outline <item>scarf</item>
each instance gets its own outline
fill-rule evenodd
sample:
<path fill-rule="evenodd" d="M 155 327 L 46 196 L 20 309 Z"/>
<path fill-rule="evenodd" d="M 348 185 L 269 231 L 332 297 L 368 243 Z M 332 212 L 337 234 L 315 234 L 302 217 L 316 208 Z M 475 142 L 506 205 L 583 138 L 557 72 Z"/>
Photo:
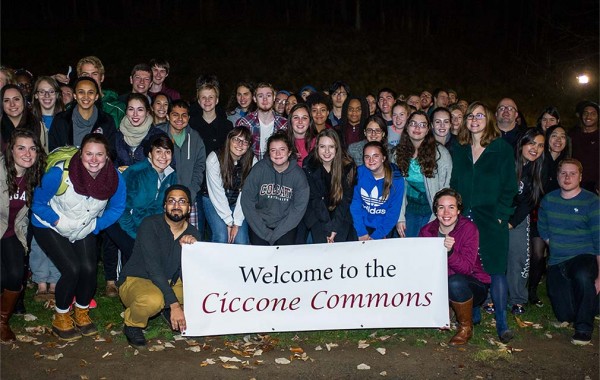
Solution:
<path fill-rule="evenodd" d="M 75 192 L 84 196 L 90 196 L 95 199 L 100 200 L 107 200 L 114 195 L 117 189 L 119 179 L 117 173 L 109 159 L 95 178 L 91 176 L 84 166 L 81 160 L 81 155 L 78 151 L 70 160 L 69 169 L 69 177 L 73 185 Z"/>
<path fill-rule="evenodd" d="M 143 139 L 147 136 L 148 132 L 152 125 L 152 118 L 146 115 L 146 118 L 141 125 L 137 126 L 138 127 L 132 125 L 130 120 L 126 117 L 123 117 L 120 124 L 119 131 L 124 135 L 124 140 L 128 146 L 133 147 L 139 146 Z"/>
<path fill-rule="evenodd" d="M 86 134 L 90 133 L 97 121 L 98 117 L 98 110 L 96 106 L 93 106 L 93 111 L 92 115 L 89 120 L 85 120 L 78 111 L 77 105 L 73 111 L 72 115 L 73 129 L 73 144 L 76 146 L 80 146 L 82 141 Z"/>

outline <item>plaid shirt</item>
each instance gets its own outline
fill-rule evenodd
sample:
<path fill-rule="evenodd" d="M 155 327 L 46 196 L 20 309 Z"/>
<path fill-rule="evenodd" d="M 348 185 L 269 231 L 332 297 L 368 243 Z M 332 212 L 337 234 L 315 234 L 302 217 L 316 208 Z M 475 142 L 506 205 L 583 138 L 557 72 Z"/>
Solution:
<path fill-rule="evenodd" d="M 244 117 L 239 119 L 236 123 L 236 127 L 244 127 L 249 128 L 252 134 L 252 148 L 256 158 L 259 160 L 262 159 L 262 155 L 260 151 L 260 122 L 258 116 L 258 110 L 253 112 L 249 113 Z M 274 131 L 276 131 L 287 128 L 286 123 L 287 123 L 287 119 L 283 117 L 276 115 L 272 110 L 274 117 Z"/>

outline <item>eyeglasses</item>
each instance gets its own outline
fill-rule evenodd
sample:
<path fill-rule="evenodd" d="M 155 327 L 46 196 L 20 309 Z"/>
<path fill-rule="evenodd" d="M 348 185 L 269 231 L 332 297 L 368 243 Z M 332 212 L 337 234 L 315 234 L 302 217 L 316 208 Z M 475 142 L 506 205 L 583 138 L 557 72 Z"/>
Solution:
<path fill-rule="evenodd" d="M 37 93 L 40 96 L 53 96 L 57 93 L 53 90 L 46 91 L 44 90 L 38 90 Z"/>
<path fill-rule="evenodd" d="M 281 100 L 276 100 L 276 104 L 281 105 L 285 105 L 289 102 L 287 100 L 283 100 L 279 99 Z"/>
<path fill-rule="evenodd" d="M 510 106 L 499 106 L 496 111 L 503 112 L 506 110 L 510 112 L 515 112 L 518 110 L 514 107 Z"/>
<path fill-rule="evenodd" d="M 240 144 L 246 147 L 249 146 L 249 141 L 246 140 L 238 137 L 234 137 L 230 140 L 234 143 L 240 145 Z"/>
<path fill-rule="evenodd" d="M 183 206 L 187 204 L 188 204 L 188 200 L 183 198 L 178 199 L 170 198 L 169 198 L 166 203 L 172 206 L 176 204 L 180 205 L 178 206 Z"/>
<path fill-rule="evenodd" d="M 481 113 L 476 113 L 478 114 L 469 114 L 465 117 L 467 117 L 467 120 L 472 121 L 473 119 L 478 120 L 482 120 L 486 118 L 486 116 L 485 115 Z"/>
<path fill-rule="evenodd" d="M 427 128 L 428 126 L 429 125 L 425 122 L 421 122 L 411 121 L 408 125 L 409 127 L 414 128 Z"/>
<path fill-rule="evenodd" d="M 380 129 L 376 129 L 368 128 L 365 130 L 365 134 L 372 134 L 379 135 L 383 133 L 384 132 Z"/>

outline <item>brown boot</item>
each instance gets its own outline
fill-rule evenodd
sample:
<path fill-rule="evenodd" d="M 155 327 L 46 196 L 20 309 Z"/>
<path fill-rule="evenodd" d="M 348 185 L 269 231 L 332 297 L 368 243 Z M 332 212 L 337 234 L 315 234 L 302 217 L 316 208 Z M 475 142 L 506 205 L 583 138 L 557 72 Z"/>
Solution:
<path fill-rule="evenodd" d="M 98 329 L 89 316 L 89 308 L 80 308 L 75 305 L 74 318 L 74 322 L 82 336 L 92 336 L 98 333 Z"/>
<path fill-rule="evenodd" d="M 457 333 L 453 336 L 449 343 L 449 344 L 453 346 L 466 344 L 469 341 L 473 334 L 472 310 L 473 306 L 473 298 L 461 303 L 451 301 L 451 308 L 455 311 L 458 324 L 458 329 Z"/>
<path fill-rule="evenodd" d="M 73 319 L 69 313 L 61 313 L 55 312 L 54 317 L 52 324 L 52 331 L 59 339 L 67 341 L 73 341 L 81 338 L 81 334 L 77 330 L 74 323 Z"/>
<path fill-rule="evenodd" d="M 21 293 L 20 291 L 10 291 L 5 289 L 2 293 L 1 297 L 0 306 L 0 340 L 4 342 L 13 341 L 16 339 L 14 332 L 10 329 L 9 321 L 13 313 L 15 305 Z"/>

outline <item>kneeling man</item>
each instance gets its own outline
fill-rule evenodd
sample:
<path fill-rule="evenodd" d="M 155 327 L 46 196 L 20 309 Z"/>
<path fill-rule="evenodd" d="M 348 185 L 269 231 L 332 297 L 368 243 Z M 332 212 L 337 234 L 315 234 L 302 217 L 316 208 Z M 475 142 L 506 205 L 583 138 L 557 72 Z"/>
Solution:
<path fill-rule="evenodd" d="M 594 317 L 598 309 L 598 294 L 600 290 L 600 280 L 598 268 L 600 262 L 599 243 L 599 201 L 598 196 L 580 187 L 583 169 L 581 163 L 574 159 L 565 159 L 559 163 L 557 177 L 560 188 L 547 194 L 541 202 L 538 225 L 540 235 L 549 245 L 549 260 L 547 272 L 547 283 L 548 293 L 554 313 L 560 322 L 573 322 L 575 329 L 571 342 L 577 345 L 584 345 L 590 343 L 594 325 Z"/>
<path fill-rule="evenodd" d="M 142 222 L 138 230 L 132 256 L 123 269 L 118 283 L 120 297 L 126 308 L 124 317 L 125 321 L 124 333 L 129 343 L 135 347 L 144 347 L 146 342 L 142 329 L 146 327 L 149 318 L 163 311 L 173 330 L 185 331 L 186 324 L 183 308 L 183 286 L 181 276 L 181 245 L 195 243 L 199 238 L 198 230 L 188 222 L 191 196 L 188 188 L 182 185 L 173 185 L 165 191 L 164 206 L 164 213 L 147 217 Z"/>

